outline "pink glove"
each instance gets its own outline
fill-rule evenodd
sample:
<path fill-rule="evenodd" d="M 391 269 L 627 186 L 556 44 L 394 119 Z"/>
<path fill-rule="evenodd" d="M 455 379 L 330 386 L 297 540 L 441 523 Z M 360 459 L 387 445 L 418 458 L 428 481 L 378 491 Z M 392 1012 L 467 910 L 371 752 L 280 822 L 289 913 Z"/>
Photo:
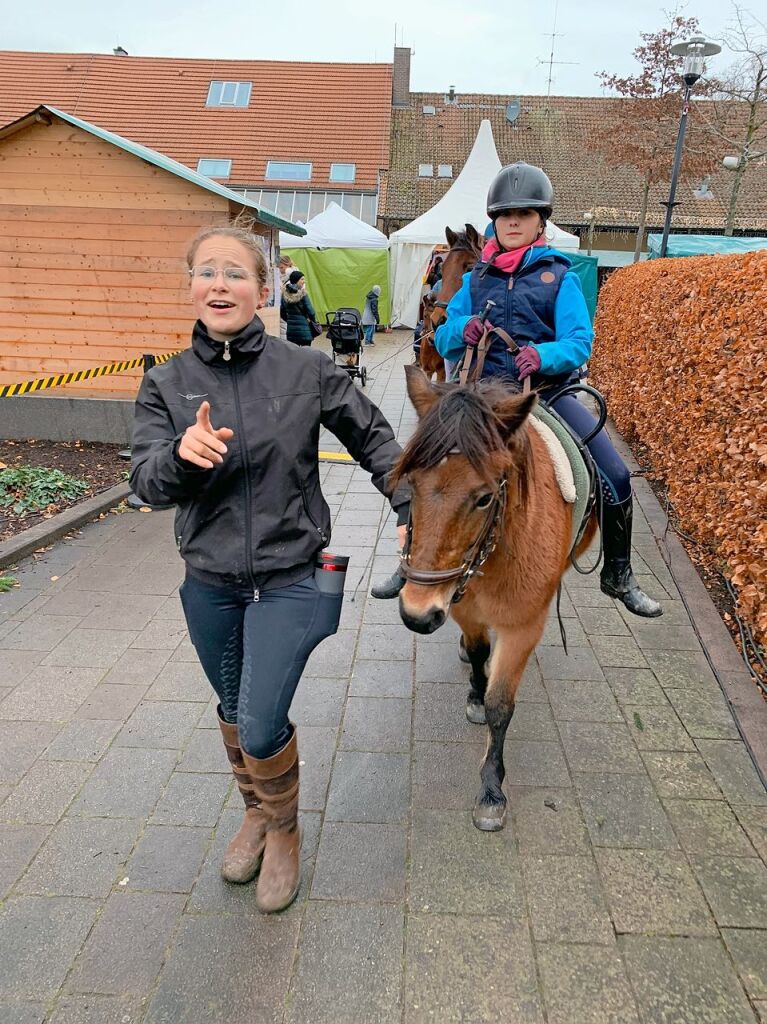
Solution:
<path fill-rule="evenodd" d="M 467 323 L 463 332 L 463 338 L 466 345 L 477 346 L 486 328 L 492 330 L 492 325 L 488 322 L 483 323 L 479 317 L 473 316 Z"/>
<path fill-rule="evenodd" d="M 531 344 L 521 349 L 519 353 L 515 355 L 515 361 L 518 372 L 519 380 L 523 380 L 539 370 L 541 365 L 541 359 L 537 350 Z"/>

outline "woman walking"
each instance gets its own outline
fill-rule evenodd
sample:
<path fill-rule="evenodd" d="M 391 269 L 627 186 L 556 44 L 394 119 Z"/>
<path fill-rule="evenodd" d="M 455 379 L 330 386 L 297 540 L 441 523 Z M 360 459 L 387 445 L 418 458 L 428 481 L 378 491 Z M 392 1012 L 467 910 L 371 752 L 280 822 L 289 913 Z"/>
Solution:
<path fill-rule="evenodd" d="M 286 337 L 288 341 L 300 346 L 310 346 L 313 339 L 310 321 L 315 322 L 316 318 L 315 310 L 305 290 L 305 280 L 303 272 L 297 269 L 290 273 L 282 291 L 280 313 L 281 319 L 286 322 Z"/>

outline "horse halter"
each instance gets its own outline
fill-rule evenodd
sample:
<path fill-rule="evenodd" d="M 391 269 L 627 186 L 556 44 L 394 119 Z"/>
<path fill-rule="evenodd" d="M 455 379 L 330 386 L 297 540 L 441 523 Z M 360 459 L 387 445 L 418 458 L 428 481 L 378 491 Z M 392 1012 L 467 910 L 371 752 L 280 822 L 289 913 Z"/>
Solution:
<path fill-rule="evenodd" d="M 442 570 L 422 570 L 412 567 L 410 560 L 410 551 L 412 535 L 412 512 L 408 522 L 408 535 L 405 553 L 400 565 L 400 573 L 407 581 L 424 586 L 438 585 L 458 580 L 458 584 L 451 599 L 451 604 L 457 604 L 463 597 L 467 587 L 475 575 L 482 575 L 481 569 L 496 547 L 498 528 L 504 517 L 507 498 L 507 478 L 505 474 L 499 480 L 490 506 L 477 538 L 466 552 L 460 566 Z M 457 450 L 449 454 L 460 454 Z"/>

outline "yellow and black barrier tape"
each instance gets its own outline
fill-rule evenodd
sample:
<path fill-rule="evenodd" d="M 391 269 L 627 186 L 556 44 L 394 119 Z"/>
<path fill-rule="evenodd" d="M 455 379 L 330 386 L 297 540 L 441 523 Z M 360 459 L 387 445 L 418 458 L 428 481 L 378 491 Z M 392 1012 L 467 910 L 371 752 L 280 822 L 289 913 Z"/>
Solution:
<path fill-rule="evenodd" d="M 0 386 L 0 398 L 18 396 L 37 392 L 50 388 L 62 386 L 97 377 L 119 373 L 132 369 L 165 362 L 182 350 L 177 350 L 172 352 L 160 354 L 153 354 L 91 368 Z"/>

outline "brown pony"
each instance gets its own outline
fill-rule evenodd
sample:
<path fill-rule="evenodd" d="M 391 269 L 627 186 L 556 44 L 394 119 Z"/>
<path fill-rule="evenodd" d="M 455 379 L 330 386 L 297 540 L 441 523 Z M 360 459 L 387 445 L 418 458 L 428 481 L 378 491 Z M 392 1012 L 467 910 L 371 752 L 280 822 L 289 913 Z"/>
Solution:
<path fill-rule="evenodd" d="M 430 293 L 424 298 L 423 333 L 421 337 L 420 365 L 429 378 L 435 373 L 439 382 L 445 381 L 445 368 L 444 361 L 437 351 L 433 339 L 435 330 L 446 319 L 445 306 L 461 287 L 463 275 L 476 264 L 480 258 L 482 249 L 482 239 L 472 224 L 466 223 L 464 232 L 454 232 L 450 227 L 446 227 L 445 234 L 449 249 L 442 262 L 442 288 L 435 297 Z"/>
<path fill-rule="evenodd" d="M 440 627 L 450 613 L 461 628 L 472 671 L 466 711 L 469 721 L 489 726 L 488 746 L 481 768 L 481 789 L 474 806 L 473 821 L 478 829 L 494 831 L 504 827 L 507 801 L 501 789 L 505 774 L 503 752 L 505 735 L 515 707 L 515 696 L 528 658 L 541 638 L 550 604 L 568 564 L 571 543 L 572 509 L 562 498 L 547 447 L 526 421 L 537 399 L 534 394 L 520 395 L 489 379 L 467 388 L 449 384 L 431 384 L 416 366 L 406 366 L 407 389 L 420 421 L 395 470 L 396 479 L 406 475 L 412 488 L 410 547 L 402 568 L 407 581 L 400 595 L 400 614 L 407 628 L 427 635 Z M 592 516 L 575 553 L 585 550 L 596 532 L 596 518 Z M 486 675 L 490 647 L 490 628 L 497 636 Z"/>

